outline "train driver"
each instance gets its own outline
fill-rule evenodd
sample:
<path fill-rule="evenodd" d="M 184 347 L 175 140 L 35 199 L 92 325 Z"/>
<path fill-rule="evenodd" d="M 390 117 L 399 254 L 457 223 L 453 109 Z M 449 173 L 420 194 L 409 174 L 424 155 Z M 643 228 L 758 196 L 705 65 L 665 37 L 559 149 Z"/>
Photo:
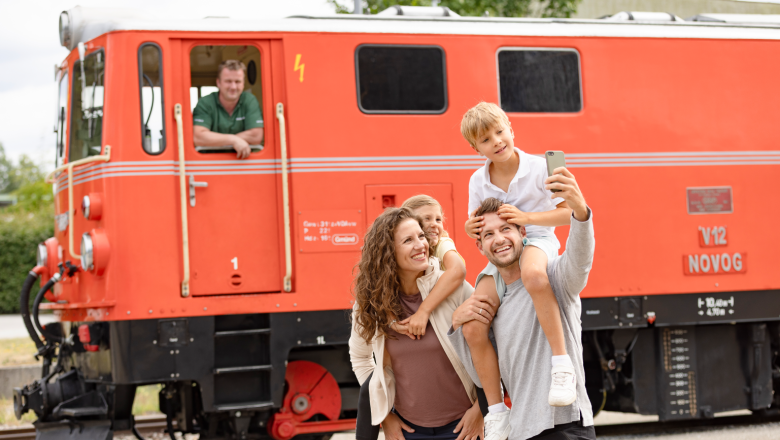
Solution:
<path fill-rule="evenodd" d="M 244 83 L 246 68 L 242 62 L 235 60 L 226 60 L 219 65 L 216 83 L 218 90 L 200 99 L 193 112 L 193 135 L 195 145 L 210 147 L 231 146 L 236 150 L 238 160 L 248 158 L 252 150 L 250 145 L 258 145 L 262 143 L 264 135 L 262 113 L 257 99 L 250 91 L 244 91 Z"/>

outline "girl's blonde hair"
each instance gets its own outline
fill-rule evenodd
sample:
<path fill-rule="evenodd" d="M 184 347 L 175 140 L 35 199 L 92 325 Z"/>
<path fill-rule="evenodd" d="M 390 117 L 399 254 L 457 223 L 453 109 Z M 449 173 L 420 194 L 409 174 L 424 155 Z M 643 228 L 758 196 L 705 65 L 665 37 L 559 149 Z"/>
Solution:
<path fill-rule="evenodd" d="M 439 202 L 434 198 L 428 195 L 420 194 L 421 195 L 416 195 L 409 198 L 402 204 L 402 208 L 406 208 L 413 211 L 424 206 L 438 206 L 442 215 L 442 223 L 445 219 L 443 208 Z M 437 245 L 430 248 L 430 255 L 433 256 L 436 252 Z M 448 237 L 447 231 L 443 231 L 442 237 Z"/>

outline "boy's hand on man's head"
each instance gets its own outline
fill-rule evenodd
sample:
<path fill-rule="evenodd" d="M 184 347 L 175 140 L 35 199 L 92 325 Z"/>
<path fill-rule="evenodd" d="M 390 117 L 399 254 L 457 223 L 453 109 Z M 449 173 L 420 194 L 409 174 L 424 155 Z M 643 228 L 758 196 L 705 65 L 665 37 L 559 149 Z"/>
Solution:
<path fill-rule="evenodd" d="M 504 204 L 498 209 L 498 214 L 500 218 L 505 220 L 509 223 L 514 224 L 520 226 L 526 226 L 529 222 L 527 214 L 519 209 L 513 205 L 508 204 Z"/>
<path fill-rule="evenodd" d="M 481 229 L 484 224 L 482 216 L 475 217 L 476 209 L 471 212 L 469 219 L 465 222 L 465 230 L 468 236 L 473 239 L 477 240 L 481 237 L 478 236 L 482 229 Z"/>
<path fill-rule="evenodd" d="M 587 221 L 589 217 L 589 213 L 587 205 L 576 180 L 574 176 L 569 170 L 564 167 L 560 167 L 553 170 L 553 175 L 545 179 L 545 189 L 549 190 L 556 189 L 561 191 L 552 194 L 551 198 L 563 198 L 572 210 L 575 218 L 579 221 Z"/>

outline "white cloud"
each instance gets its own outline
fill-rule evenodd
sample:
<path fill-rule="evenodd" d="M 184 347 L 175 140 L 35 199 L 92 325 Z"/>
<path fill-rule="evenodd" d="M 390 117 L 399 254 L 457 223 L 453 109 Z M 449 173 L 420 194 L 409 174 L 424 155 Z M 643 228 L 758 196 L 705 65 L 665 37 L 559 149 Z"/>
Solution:
<path fill-rule="evenodd" d="M 9 157 L 16 159 L 22 154 L 26 154 L 38 162 L 44 164 L 49 168 L 53 168 L 55 145 L 55 137 L 53 130 L 55 125 L 57 88 L 55 82 L 51 81 L 44 84 L 21 87 L 0 92 L 0 139 Z"/>
<path fill-rule="evenodd" d="M 55 136 L 52 132 L 56 105 L 56 88 L 54 80 L 54 66 L 62 61 L 68 53 L 59 43 L 58 26 L 60 13 L 75 6 L 129 8 L 177 18 L 198 18 L 208 16 L 279 18 L 299 14 L 319 15 L 332 14 L 334 9 L 324 0 L 221 0 L 199 1 L 157 0 L 114 0 L 110 2 L 103 0 L 38 0 L 32 1 L 0 0 L 0 41 L 4 42 L 0 48 L 0 140 L 9 156 L 16 159 L 22 154 L 27 154 L 49 167 L 53 168 Z"/>

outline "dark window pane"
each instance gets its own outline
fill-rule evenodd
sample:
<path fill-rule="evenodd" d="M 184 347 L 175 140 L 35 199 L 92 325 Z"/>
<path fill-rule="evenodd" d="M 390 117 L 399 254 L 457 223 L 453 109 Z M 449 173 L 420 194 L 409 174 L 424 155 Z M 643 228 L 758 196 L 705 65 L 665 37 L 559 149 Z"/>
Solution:
<path fill-rule="evenodd" d="M 446 110 L 447 102 L 444 54 L 441 48 L 435 47 L 362 46 L 357 49 L 358 86 L 360 107 L 365 112 L 388 113 L 396 112 L 425 113 L 440 113 Z"/>
<path fill-rule="evenodd" d="M 163 109 L 163 87 L 162 60 L 160 48 L 156 44 L 148 43 L 141 46 L 139 50 L 139 75 L 142 124 L 141 128 L 143 149 L 150 154 L 161 154 L 165 148 L 165 125 Z"/>
<path fill-rule="evenodd" d="M 507 112 L 578 112 L 582 109 L 578 52 L 571 50 L 503 50 L 498 53 L 498 61 L 500 96 L 501 107 Z"/>

